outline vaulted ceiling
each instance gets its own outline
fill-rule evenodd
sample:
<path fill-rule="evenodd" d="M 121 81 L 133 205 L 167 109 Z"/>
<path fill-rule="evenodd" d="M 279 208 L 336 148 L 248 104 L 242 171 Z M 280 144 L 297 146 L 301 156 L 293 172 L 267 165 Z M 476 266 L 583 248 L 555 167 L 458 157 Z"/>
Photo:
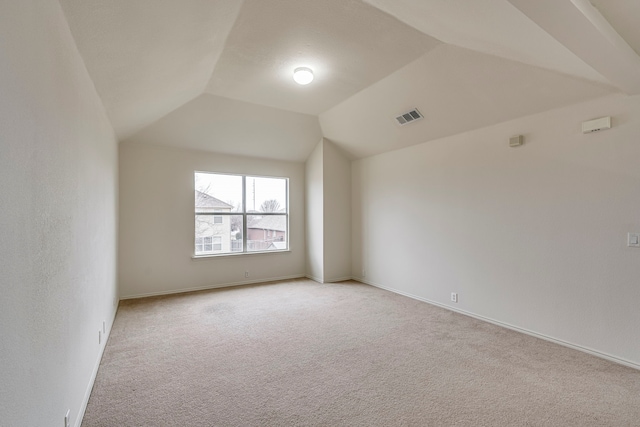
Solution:
<path fill-rule="evenodd" d="M 76 43 L 117 134 L 122 143 L 138 142 L 303 162 L 322 136 L 330 139 L 355 159 L 614 93 L 640 94 L 640 3 L 636 0 L 403 0 L 71 0 L 60 0 Z M 297 66 L 312 67 L 316 78 L 310 85 L 298 86 L 290 76 Z M 395 123 L 394 117 L 417 106 L 426 119 L 401 127 Z"/>

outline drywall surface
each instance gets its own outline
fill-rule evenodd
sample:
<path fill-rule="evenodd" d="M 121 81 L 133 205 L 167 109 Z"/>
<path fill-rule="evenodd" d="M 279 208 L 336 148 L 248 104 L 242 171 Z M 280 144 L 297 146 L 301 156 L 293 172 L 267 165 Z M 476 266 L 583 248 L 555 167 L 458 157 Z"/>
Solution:
<path fill-rule="evenodd" d="M 332 108 L 320 114 L 319 119 L 323 135 L 355 158 L 362 158 L 458 134 L 487 126 L 608 95 L 615 92 L 614 88 L 551 71 L 450 45 L 442 44 L 411 63 L 375 83 Z M 400 127 L 394 118 L 416 107 L 425 118 Z"/>
<path fill-rule="evenodd" d="M 120 145 L 119 285 L 121 297 L 132 297 L 271 280 L 280 278 L 305 276 L 304 222 L 304 163 L 288 162 L 235 156 L 133 143 Z M 194 248 L 194 171 L 203 171 L 283 177 L 289 177 L 290 252 L 248 254 L 192 259 Z"/>
<path fill-rule="evenodd" d="M 322 135 L 317 117 L 244 102 L 207 94 L 203 94 L 168 114 L 122 143 L 126 144 L 130 142 L 206 151 L 234 155 L 304 162 Z"/>
<path fill-rule="evenodd" d="M 245 1 L 214 70 L 207 89 L 209 93 L 252 103 L 316 115 L 356 93 L 440 44 L 438 40 L 405 24 L 383 12 L 358 0 L 325 0 L 321 1 L 279 0 L 275 1 Z M 315 75 L 314 84 L 302 87 L 292 83 L 292 71 L 299 66 L 311 67 Z"/>
<path fill-rule="evenodd" d="M 4 426 L 63 426 L 66 411 L 70 410 L 71 425 L 79 425 L 105 341 L 98 343 L 98 333 L 105 319 L 109 330 L 116 309 L 117 141 L 103 107 L 79 55 L 58 2 L 23 0 L 2 3 L 0 8 L 0 185 L 0 423 Z"/>
<path fill-rule="evenodd" d="M 627 247 L 627 232 L 640 232 L 640 169 L 637 162 L 640 157 L 640 98 L 616 95 L 499 124 L 494 126 L 355 161 L 352 165 L 353 217 L 353 276 L 375 284 L 587 348 L 640 366 L 640 341 L 638 337 L 640 289 L 640 249 Z M 599 133 L 581 134 L 581 121 L 612 115 L 614 128 Z M 526 144 L 517 148 L 508 147 L 509 136 L 523 133 Z M 458 304 L 450 302 L 451 291 L 459 294 Z"/>
<path fill-rule="evenodd" d="M 343 152 L 327 139 L 321 139 L 305 163 L 306 185 L 305 199 L 306 209 L 306 276 L 322 283 L 351 279 L 351 164 Z"/>
<path fill-rule="evenodd" d="M 323 228 L 324 282 L 332 282 L 351 279 L 351 163 L 341 151 L 330 141 L 323 139 L 323 204 L 322 209 L 323 213 Z"/>
<path fill-rule="evenodd" d="M 202 93 L 223 51 L 227 37 L 233 26 L 243 1 L 239 0 L 206 1 L 198 0 L 162 1 L 152 0 L 122 1 L 82 0 L 60 0 L 73 35 L 120 140 L 124 139 L 157 120 Z"/>
<path fill-rule="evenodd" d="M 306 222 L 305 226 L 306 240 L 306 276 L 323 284 L 324 281 L 324 217 L 323 219 L 324 191 L 323 158 L 323 141 L 321 140 L 316 146 L 307 160 L 305 166 L 305 202 Z"/>

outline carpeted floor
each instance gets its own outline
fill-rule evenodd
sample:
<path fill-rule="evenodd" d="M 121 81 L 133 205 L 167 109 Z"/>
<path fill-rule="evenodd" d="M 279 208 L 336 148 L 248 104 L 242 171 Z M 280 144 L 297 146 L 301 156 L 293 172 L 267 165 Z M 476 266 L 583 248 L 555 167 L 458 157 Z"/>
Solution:
<path fill-rule="evenodd" d="M 640 372 L 563 347 L 379 289 L 354 282 L 320 284 L 307 280 L 292 281 L 125 301 L 121 303 L 84 418 L 83 426 L 522 426 L 640 426 Z"/>

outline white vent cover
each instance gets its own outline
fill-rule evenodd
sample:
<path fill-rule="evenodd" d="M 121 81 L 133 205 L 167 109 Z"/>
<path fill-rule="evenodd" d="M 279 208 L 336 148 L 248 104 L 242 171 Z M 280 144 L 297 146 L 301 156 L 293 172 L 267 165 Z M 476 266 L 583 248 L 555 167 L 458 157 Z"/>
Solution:
<path fill-rule="evenodd" d="M 401 115 L 396 117 L 396 120 L 398 124 L 403 125 L 419 120 L 423 118 L 422 114 L 416 108 L 412 110 L 402 114 Z"/>

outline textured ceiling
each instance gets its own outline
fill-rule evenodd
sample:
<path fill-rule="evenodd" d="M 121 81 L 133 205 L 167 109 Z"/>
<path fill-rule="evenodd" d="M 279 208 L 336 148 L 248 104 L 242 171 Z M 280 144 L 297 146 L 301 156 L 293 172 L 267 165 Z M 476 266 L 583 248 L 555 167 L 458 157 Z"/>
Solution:
<path fill-rule="evenodd" d="M 203 94 L 139 132 L 135 137 L 135 142 L 231 154 L 239 154 L 255 157 L 294 161 L 304 160 L 322 138 L 321 130 L 316 116 L 302 114 L 244 102 L 208 94 Z"/>
<path fill-rule="evenodd" d="M 591 2 L 602 14 L 607 20 L 630 46 L 634 49 L 636 53 L 640 54 L 640 1 L 636 0 L 591 0 Z"/>
<path fill-rule="evenodd" d="M 584 78 L 604 82 L 608 82 L 595 71 L 505 0 L 431 0 L 427 1 L 405 0 L 364 0 L 370 4 L 376 6 L 412 26 L 446 43 L 498 56 Z"/>
<path fill-rule="evenodd" d="M 112 0 L 59 0 L 79 49 L 120 141 L 167 145 L 245 155 L 303 161 L 321 136 L 333 139 L 356 158 L 449 135 L 618 91 L 630 94 L 640 94 L 640 26 L 640 3 L 636 0 L 520 0 Z M 394 116 L 416 106 L 426 111 L 426 120 L 403 128 L 391 128 Z M 308 86 L 297 86 L 290 77 L 296 66 L 311 66 L 317 79 Z"/>
<path fill-rule="evenodd" d="M 518 62 L 480 53 L 451 45 L 443 44 L 424 56 L 371 86 L 321 115 L 320 120 L 324 136 L 356 158 L 365 157 L 451 135 L 609 94 L 611 89 L 599 83 L 594 83 Z M 396 124 L 394 117 L 416 106 L 425 118 L 402 127 Z"/>
<path fill-rule="evenodd" d="M 604 17 L 588 0 L 507 0 L 514 6 L 586 63 L 620 89 L 628 94 L 640 94 L 640 58 L 637 54 Z"/>
<path fill-rule="evenodd" d="M 358 0 L 280 0 L 276 1 L 246 0 L 207 88 L 209 93 L 308 114 L 319 114 L 417 58 L 437 45 L 438 41 L 403 23 L 381 11 Z M 314 69 L 315 77 L 314 83 L 304 87 L 292 84 L 292 71 L 299 66 L 306 66 Z"/>
<path fill-rule="evenodd" d="M 242 4 L 242 0 L 108 0 L 60 0 L 76 43 L 119 138 L 124 139 L 202 93 L 223 50 L 226 38 L 234 23 L 238 12 Z"/>

